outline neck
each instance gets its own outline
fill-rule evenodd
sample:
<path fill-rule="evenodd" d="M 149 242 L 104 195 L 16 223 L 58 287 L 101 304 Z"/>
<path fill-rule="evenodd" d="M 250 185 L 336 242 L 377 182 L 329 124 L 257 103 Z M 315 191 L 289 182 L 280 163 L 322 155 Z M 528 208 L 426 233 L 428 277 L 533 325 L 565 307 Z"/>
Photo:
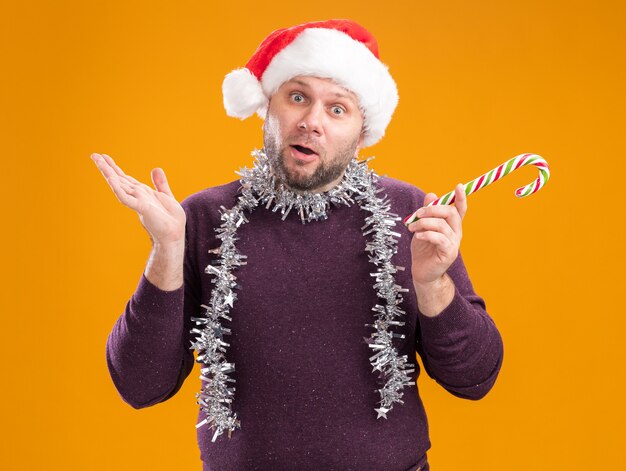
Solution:
<path fill-rule="evenodd" d="M 345 170 L 340 177 L 329 183 L 320 187 L 317 187 L 313 189 L 307 190 L 302 190 L 291 187 L 286 181 L 280 180 L 280 183 L 290 190 L 297 194 L 313 194 L 324 193 L 338 186 L 343 179 L 344 178 Z"/>

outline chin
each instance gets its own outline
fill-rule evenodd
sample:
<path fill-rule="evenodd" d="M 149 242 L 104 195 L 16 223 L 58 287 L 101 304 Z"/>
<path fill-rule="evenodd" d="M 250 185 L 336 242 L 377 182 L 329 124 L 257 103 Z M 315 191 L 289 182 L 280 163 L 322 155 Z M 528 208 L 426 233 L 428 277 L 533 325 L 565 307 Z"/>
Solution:
<path fill-rule="evenodd" d="M 311 191 L 308 187 L 309 180 L 310 174 L 303 175 L 299 173 L 294 175 L 294 172 L 290 172 L 287 174 L 286 183 L 289 187 L 298 191 Z"/>
<path fill-rule="evenodd" d="M 297 163 L 284 166 L 284 179 L 286 184 L 293 189 L 300 191 L 310 191 L 307 189 L 302 189 L 301 186 L 307 186 L 311 179 L 315 173 L 317 166 L 303 166 Z"/>

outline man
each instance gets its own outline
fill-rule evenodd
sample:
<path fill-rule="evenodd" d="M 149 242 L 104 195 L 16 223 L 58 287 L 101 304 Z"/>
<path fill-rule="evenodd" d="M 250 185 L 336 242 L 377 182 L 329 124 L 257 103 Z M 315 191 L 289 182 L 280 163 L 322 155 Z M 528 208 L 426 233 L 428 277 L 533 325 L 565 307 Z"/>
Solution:
<path fill-rule="evenodd" d="M 107 343 L 107 363 L 114 383 L 125 402 L 136 408 L 148 407 L 173 397 L 193 368 L 195 348 L 201 368 L 197 434 L 204 470 L 427 470 L 428 422 L 416 386 L 419 366 L 409 363 L 418 352 L 429 375 L 455 396 L 477 400 L 490 390 L 502 365 L 503 349 L 500 334 L 470 282 L 459 252 L 466 201 L 462 185 L 457 185 L 455 206 L 422 207 L 419 220 L 405 228 L 398 220 L 437 198 L 405 182 L 378 176 L 357 160 L 359 150 L 381 139 L 398 100 L 395 84 L 379 58 L 375 39 L 359 25 L 349 20 L 328 20 L 277 30 L 265 39 L 245 67 L 227 74 L 223 87 L 225 107 L 229 115 L 244 118 L 256 113 L 264 119 L 264 149 L 254 152 L 254 166 L 240 171 L 241 179 L 195 193 L 178 204 L 161 169 L 151 171 L 154 189 L 126 175 L 107 154 L 92 156 L 120 201 L 137 212 L 154 246 L 136 291 L 112 330 Z"/>

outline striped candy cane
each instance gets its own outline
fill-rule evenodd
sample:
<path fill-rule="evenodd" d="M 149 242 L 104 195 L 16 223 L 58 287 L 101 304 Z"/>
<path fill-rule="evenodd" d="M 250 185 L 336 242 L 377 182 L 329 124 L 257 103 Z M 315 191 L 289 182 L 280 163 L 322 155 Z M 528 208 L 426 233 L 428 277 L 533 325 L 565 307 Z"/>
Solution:
<path fill-rule="evenodd" d="M 539 155 L 530 153 L 526 153 L 517 156 L 464 185 L 466 195 L 469 195 L 500 179 L 515 170 L 523 166 L 531 164 L 537 167 L 539 171 L 539 176 L 535 181 L 525 186 L 516 189 L 514 194 L 518 197 L 524 197 L 534 193 L 544 186 L 550 176 L 550 171 L 547 162 Z M 455 191 L 453 190 L 430 203 L 426 206 L 452 204 L 455 199 Z M 417 211 L 404 219 L 404 223 L 408 226 L 409 224 L 418 220 Z"/>

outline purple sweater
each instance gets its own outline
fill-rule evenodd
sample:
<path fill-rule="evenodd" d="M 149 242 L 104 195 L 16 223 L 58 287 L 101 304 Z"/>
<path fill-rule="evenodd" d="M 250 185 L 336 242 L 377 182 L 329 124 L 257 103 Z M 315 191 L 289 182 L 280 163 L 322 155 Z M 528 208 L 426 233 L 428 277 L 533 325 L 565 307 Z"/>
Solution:
<path fill-rule="evenodd" d="M 377 302 L 370 273 L 376 270 L 364 252 L 366 239 L 361 232 L 366 214 L 356 203 L 351 206 L 332 206 L 327 220 L 303 223 L 294 211 L 282 222 L 280 214 L 262 206 L 247 214 L 249 221 L 238 229 L 237 249 L 248 257 L 248 263 L 234 272 L 241 287 L 231 312 L 232 322 L 223 321 L 234 333 L 225 339 L 228 343 L 227 359 L 235 363 L 236 390 L 233 408 L 242 424 L 229 440 L 227 432 L 211 442 L 213 432 L 206 424 L 196 431 L 204 471 L 295 470 L 423 471 L 429 469 L 426 453 L 430 446 L 427 418 L 417 389 L 404 387 L 403 404 L 395 403 L 387 418 L 376 418 L 379 385 L 368 359 L 373 353 L 363 339 L 372 333 L 373 307 Z M 231 208 L 237 202 L 238 180 L 192 194 L 181 203 L 187 214 L 184 286 L 174 291 L 162 291 L 143 276 L 107 339 L 106 356 L 110 375 L 123 400 L 138 410 L 164 401 L 175 395 L 195 364 L 190 331 L 195 325 L 190 318 L 203 316 L 202 304 L 209 304 L 213 276 L 203 270 L 216 256 L 207 252 L 220 245 L 213 229 L 220 225 L 219 207 Z M 456 397 L 478 400 L 492 388 L 503 362 L 502 339 L 481 298 L 475 293 L 460 255 L 447 272 L 456 285 L 455 297 L 439 316 L 428 318 L 419 312 L 411 277 L 410 233 L 399 221 L 395 230 L 401 233 L 393 263 L 406 268 L 396 274 L 396 282 L 410 291 L 403 293 L 404 326 L 391 329 L 407 336 L 395 342 L 398 353 L 416 364 L 415 380 L 421 372 L 414 355 L 418 352 L 428 375 Z M 404 218 L 423 204 L 424 192 L 408 183 L 382 176 L 378 181 L 392 201 L 391 211 Z M 206 416 L 199 410 L 198 423 Z"/>

